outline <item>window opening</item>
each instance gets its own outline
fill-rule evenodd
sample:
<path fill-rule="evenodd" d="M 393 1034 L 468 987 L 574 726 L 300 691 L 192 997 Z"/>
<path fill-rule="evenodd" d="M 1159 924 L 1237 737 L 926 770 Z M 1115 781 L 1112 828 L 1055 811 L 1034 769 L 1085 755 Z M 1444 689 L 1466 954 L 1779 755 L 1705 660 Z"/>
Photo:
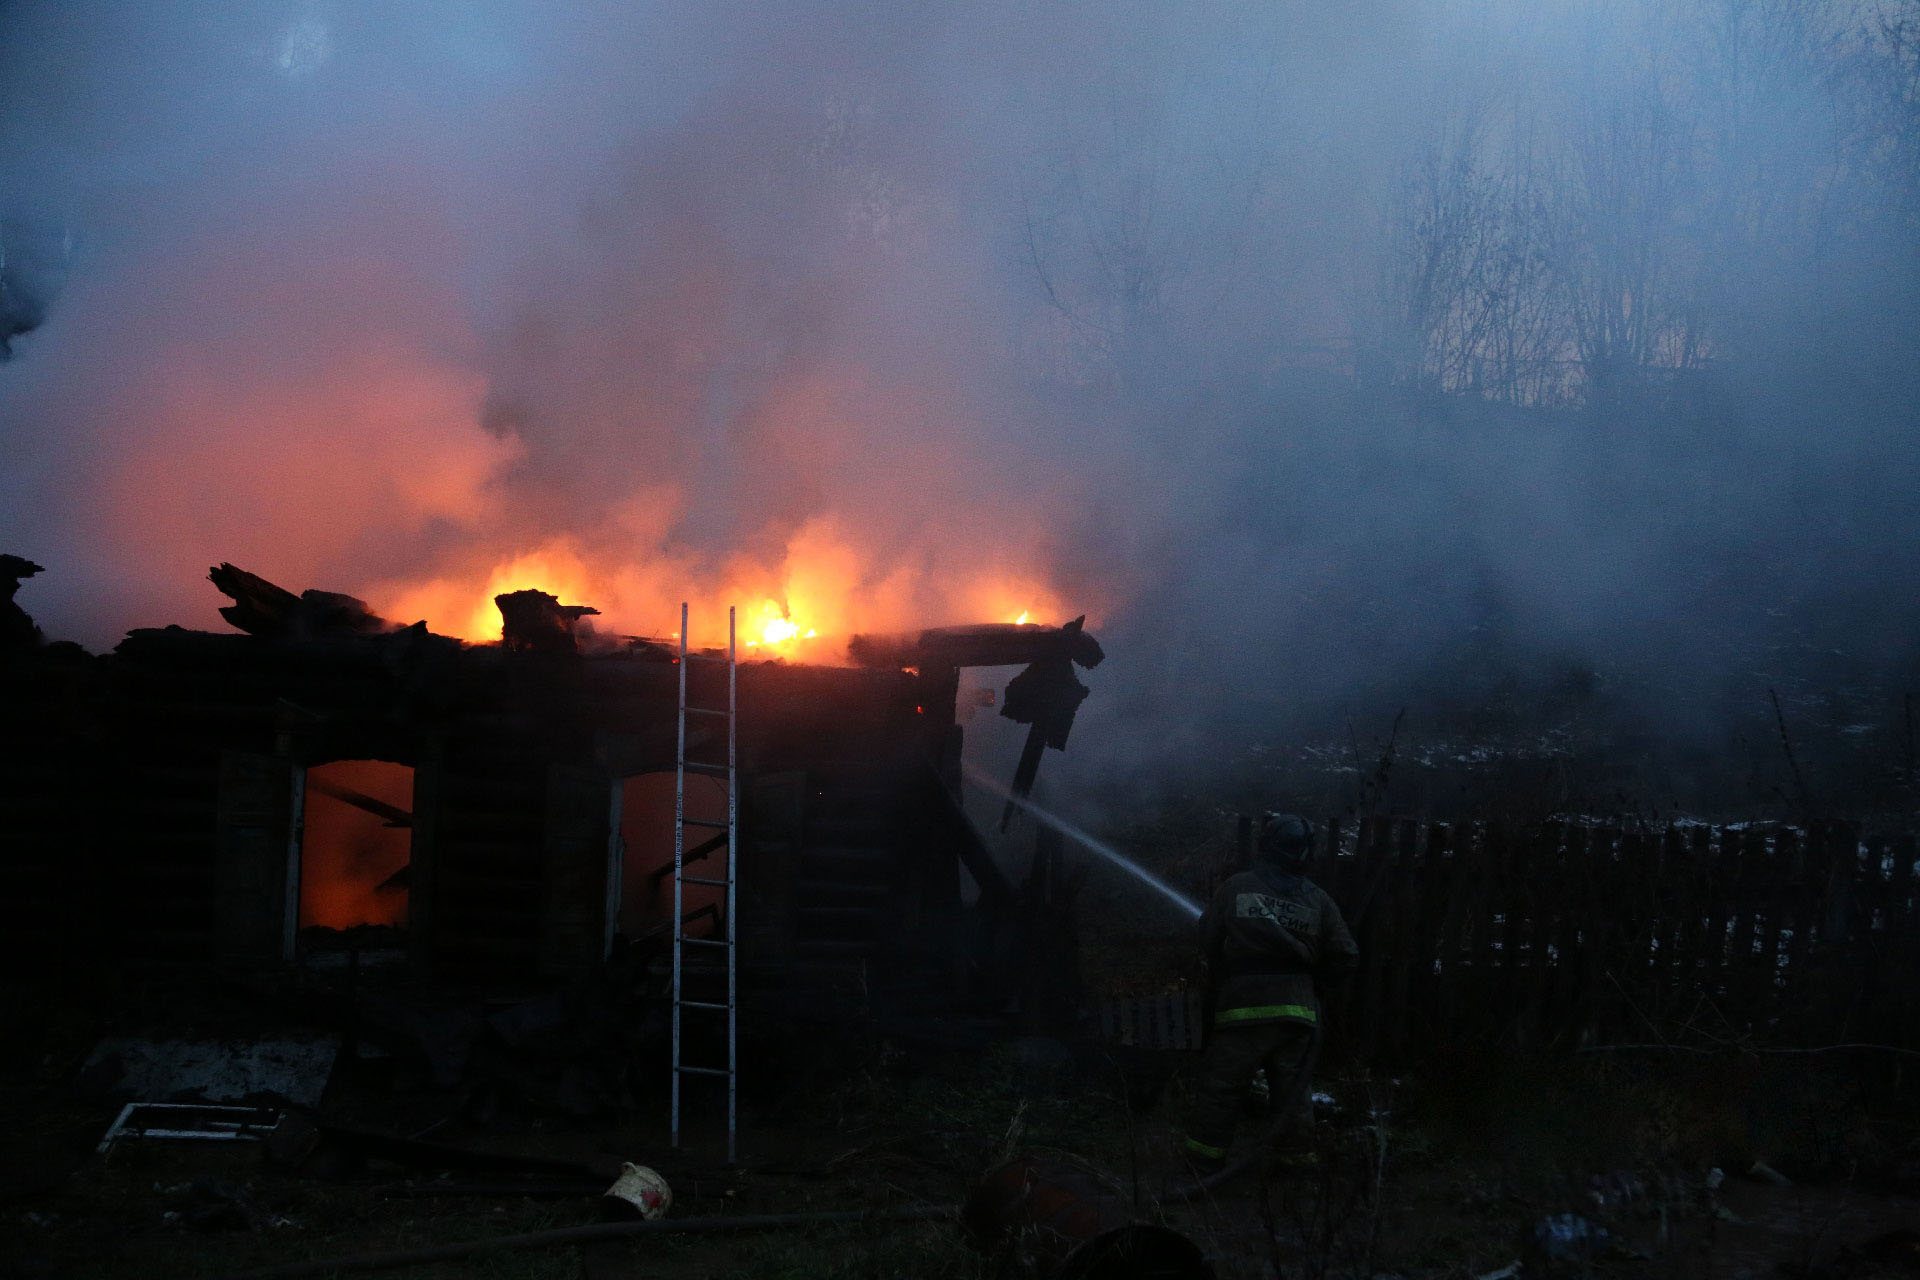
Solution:
<path fill-rule="evenodd" d="M 299 925 L 303 940 L 310 943 L 349 930 L 404 928 L 408 918 L 409 870 L 412 842 L 414 768 L 380 760 L 344 760 L 307 768 L 299 874 Z"/>

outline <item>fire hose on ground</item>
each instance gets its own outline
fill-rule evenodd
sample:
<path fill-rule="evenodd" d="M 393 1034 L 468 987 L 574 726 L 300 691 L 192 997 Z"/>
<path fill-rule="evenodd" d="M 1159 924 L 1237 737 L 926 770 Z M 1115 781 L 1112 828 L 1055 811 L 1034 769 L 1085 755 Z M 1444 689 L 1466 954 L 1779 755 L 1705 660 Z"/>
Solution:
<path fill-rule="evenodd" d="M 483 1239 L 282 1264 L 233 1274 L 227 1280 L 279 1280 L 283 1278 L 315 1276 L 342 1271 L 370 1271 L 460 1259 L 486 1251 L 582 1244 L 653 1234 L 732 1232 L 840 1224 L 911 1221 L 956 1217 L 958 1210 L 953 1204 L 863 1211 L 671 1218 L 587 1224 Z"/>

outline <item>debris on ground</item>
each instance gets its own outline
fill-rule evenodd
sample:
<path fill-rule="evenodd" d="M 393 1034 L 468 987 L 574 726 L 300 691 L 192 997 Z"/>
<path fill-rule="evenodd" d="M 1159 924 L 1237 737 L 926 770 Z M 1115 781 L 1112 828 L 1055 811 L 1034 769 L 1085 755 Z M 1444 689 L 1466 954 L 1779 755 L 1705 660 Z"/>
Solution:
<path fill-rule="evenodd" d="M 342 1043 L 338 1035 L 291 1034 L 242 1039 L 202 1040 L 131 1036 L 103 1038 L 89 1055 L 80 1073 L 79 1088 L 104 1095 L 154 1101 L 228 1103 L 266 1097 L 309 1108 L 318 1105 Z"/>
<path fill-rule="evenodd" d="M 125 1104 L 101 1139 L 96 1150 L 103 1154 L 124 1139 L 141 1139 L 221 1141 L 261 1141 L 270 1138 L 284 1121 L 286 1113 L 272 1108 L 181 1103 L 132 1103 Z"/>
<path fill-rule="evenodd" d="M 1529 1266 L 1556 1267 L 1589 1263 L 1605 1255 L 1615 1247 L 1615 1238 L 1606 1228 L 1584 1216 L 1570 1213 L 1561 1213 L 1542 1218 L 1533 1225 L 1528 1237 L 1527 1259 Z"/>

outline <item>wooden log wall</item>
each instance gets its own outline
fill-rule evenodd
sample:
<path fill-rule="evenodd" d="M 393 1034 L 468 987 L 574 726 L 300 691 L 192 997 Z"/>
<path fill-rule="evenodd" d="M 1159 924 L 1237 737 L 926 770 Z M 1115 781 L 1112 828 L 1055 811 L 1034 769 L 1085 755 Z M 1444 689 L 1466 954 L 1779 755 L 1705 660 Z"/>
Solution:
<path fill-rule="evenodd" d="M 108 750 L 100 765 L 109 826 L 100 851 L 101 874 L 87 905 L 101 917 L 111 959 L 145 968 L 204 965 L 220 950 L 218 872 L 223 760 L 231 753 L 272 753 L 275 743 L 279 681 L 258 650 L 239 637 L 201 637 L 157 631 L 128 640 L 129 658 L 113 665 L 112 690 L 103 712 Z"/>
<path fill-rule="evenodd" d="M 99 728 L 100 696 L 97 674 L 86 660 L 45 659 L 33 653 L 0 655 L 0 748 L 9 758 L 0 772 L 0 958 L 13 974 L 32 973 L 38 981 L 68 982 L 96 964 L 103 935 L 102 923 L 86 901 L 87 890 L 99 878 L 105 805 Z"/>
<path fill-rule="evenodd" d="M 1353 920 L 1363 958 L 1349 986 L 1328 996 L 1335 1047 L 1374 1061 L 1413 1059 L 1436 1047 L 1481 1043 L 1566 1048 L 1618 1042 L 1799 1047 L 1861 1041 L 1920 1049 L 1920 893 L 1913 832 L 1865 832 L 1851 823 L 1638 826 L 1567 822 L 1528 826 L 1493 821 L 1446 825 L 1396 817 L 1330 824 L 1316 876 Z"/>

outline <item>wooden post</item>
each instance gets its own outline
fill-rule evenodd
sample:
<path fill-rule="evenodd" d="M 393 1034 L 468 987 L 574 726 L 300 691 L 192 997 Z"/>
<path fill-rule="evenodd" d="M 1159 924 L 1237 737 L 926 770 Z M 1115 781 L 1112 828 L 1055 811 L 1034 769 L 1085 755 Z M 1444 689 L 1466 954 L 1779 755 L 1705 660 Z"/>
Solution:
<path fill-rule="evenodd" d="M 1694 827 L 1689 834 L 1686 858 L 1686 875 L 1681 899 L 1686 910 L 1684 947 L 1679 956 L 1680 964 L 1675 993 L 1678 999 L 1692 1000 L 1700 989 L 1711 989 L 1718 943 L 1712 933 L 1712 898 L 1714 890 L 1713 843 L 1717 834 L 1712 827 Z"/>
<path fill-rule="evenodd" d="M 1768 906 L 1761 946 L 1761 958 L 1767 978 L 1754 1016 L 1763 1025 L 1782 1009 L 1787 993 L 1797 979 L 1791 960 L 1791 944 L 1798 931 L 1798 902 L 1806 891 L 1805 866 L 1801 848 L 1801 834 L 1798 828 L 1783 826 L 1776 832 L 1773 865 L 1772 895 Z"/>
<path fill-rule="evenodd" d="M 1574 1030 L 1574 1008 L 1579 989 L 1580 968 L 1585 947 L 1584 939 L 1592 938 L 1597 918 L 1611 910 L 1611 904 L 1601 904 L 1601 910 L 1596 912 L 1596 890 L 1601 883 L 1596 862 L 1609 854 L 1613 832 L 1594 830 L 1583 825 L 1570 825 L 1559 880 L 1554 896 L 1557 918 L 1553 936 L 1554 957 L 1548 1016 L 1552 1036 L 1557 1038 Z"/>
<path fill-rule="evenodd" d="M 1618 829 L 1609 832 L 1603 855 L 1597 863 L 1591 891 L 1584 910 L 1585 922 L 1577 980 L 1576 1013 L 1582 1032 L 1600 1034 L 1599 1012 L 1610 995 L 1603 973 L 1609 969 L 1628 991 L 1644 990 L 1650 970 L 1650 915 L 1641 877 L 1646 874 L 1651 839 L 1645 831 Z"/>
<path fill-rule="evenodd" d="M 1386 819 L 1361 818 L 1358 830 L 1354 873 L 1360 888 L 1355 910 L 1365 913 L 1358 923 L 1361 969 L 1357 986 L 1355 1043 L 1362 1046 L 1364 1056 L 1372 1058 L 1379 1046 L 1384 970 L 1390 948 L 1383 922 L 1389 913 L 1378 899 L 1383 885 L 1374 891 L 1374 901 L 1366 901 L 1367 891 L 1392 870 L 1386 863 L 1391 855 Z"/>
<path fill-rule="evenodd" d="M 1727 984 L 1728 1005 L 1724 1006 L 1729 1018 L 1750 1020 L 1741 1030 L 1749 1030 L 1758 988 L 1756 950 L 1761 898 L 1760 887 L 1771 863 L 1768 832 L 1748 826 L 1732 868 L 1731 882 L 1725 891 L 1730 904 L 1729 972 Z"/>
<path fill-rule="evenodd" d="M 1409 818 L 1394 822 L 1393 867 L 1381 895 L 1389 912 L 1385 926 L 1394 945 L 1385 990 L 1385 1035 L 1382 1047 L 1390 1056 L 1403 1051 L 1408 1039 L 1406 1032 L 1410 970 L 1416 963 L 1430 967 L 1431 939 L 1424 929 L 1418 911 L 1423 870 L 1420 857 L 1421 824 Z"/>
<path fill-rule="evenodd" d="M 1734 949 L 1734 938 L 1740 924 L 1740 866 L 1747 850 L 1751 828 L 1720 827 L 1720 841 L 1707 887 L 1707 932 L 1709 936 L 1709 967 L 1705 989 L 1724 1014 L 1728 1009 L 1728 1002 L 1738 987 L 1738 972 L 1734 967 L 1740 958 Z"/>
<path fill-rule="evenodd" d="M 1496 932 L 1498 968 L 1488 1004 L 1496 1028 L 1507 1030 L 1513 1026 L 1516 1010 L 1516 993 L 1523 976 L 1520 949 L 1524 942 L 1525 891 L 1520 882 L 1526 863 L 1524 843 L 1515 829 L 1503 822 L 1490 829 L 1489 836 L 1497 835 L 1492 864 L 1494 912 L 1500 922 Z"/>
<path fill-rule="evenodd" d="M 1551 1002 L 1557 976 L 1558 959 L 1556 943 L 1567 873 L 1567 843 L 1575 837 L 1576 826 L 1564 821 L 1543 826 L 1536 838 L 1530 878 L 1530 959 L 1534 968 L 1526 987 L 1527 1020 L 1530 1025 L 1530 1043 L 1546 1043 L 1554 1033 Z"/>
<path fill-rule="evenodd" d="M 1459 958 L 1465 901 L 1465 866 L 1459 842 L 1460 827 L 1437 823 L 1428 828 L 1428 854 L 1434 875 L 1430 879 L 1433 952 L 1425 977 L 1428 984 L 1421 1002 L 1429 1020 L 1437 1024 L 1437 1035 L 1450 1042 L 1459 1040 L 1456 1019 L 1463 973 Z"/>

